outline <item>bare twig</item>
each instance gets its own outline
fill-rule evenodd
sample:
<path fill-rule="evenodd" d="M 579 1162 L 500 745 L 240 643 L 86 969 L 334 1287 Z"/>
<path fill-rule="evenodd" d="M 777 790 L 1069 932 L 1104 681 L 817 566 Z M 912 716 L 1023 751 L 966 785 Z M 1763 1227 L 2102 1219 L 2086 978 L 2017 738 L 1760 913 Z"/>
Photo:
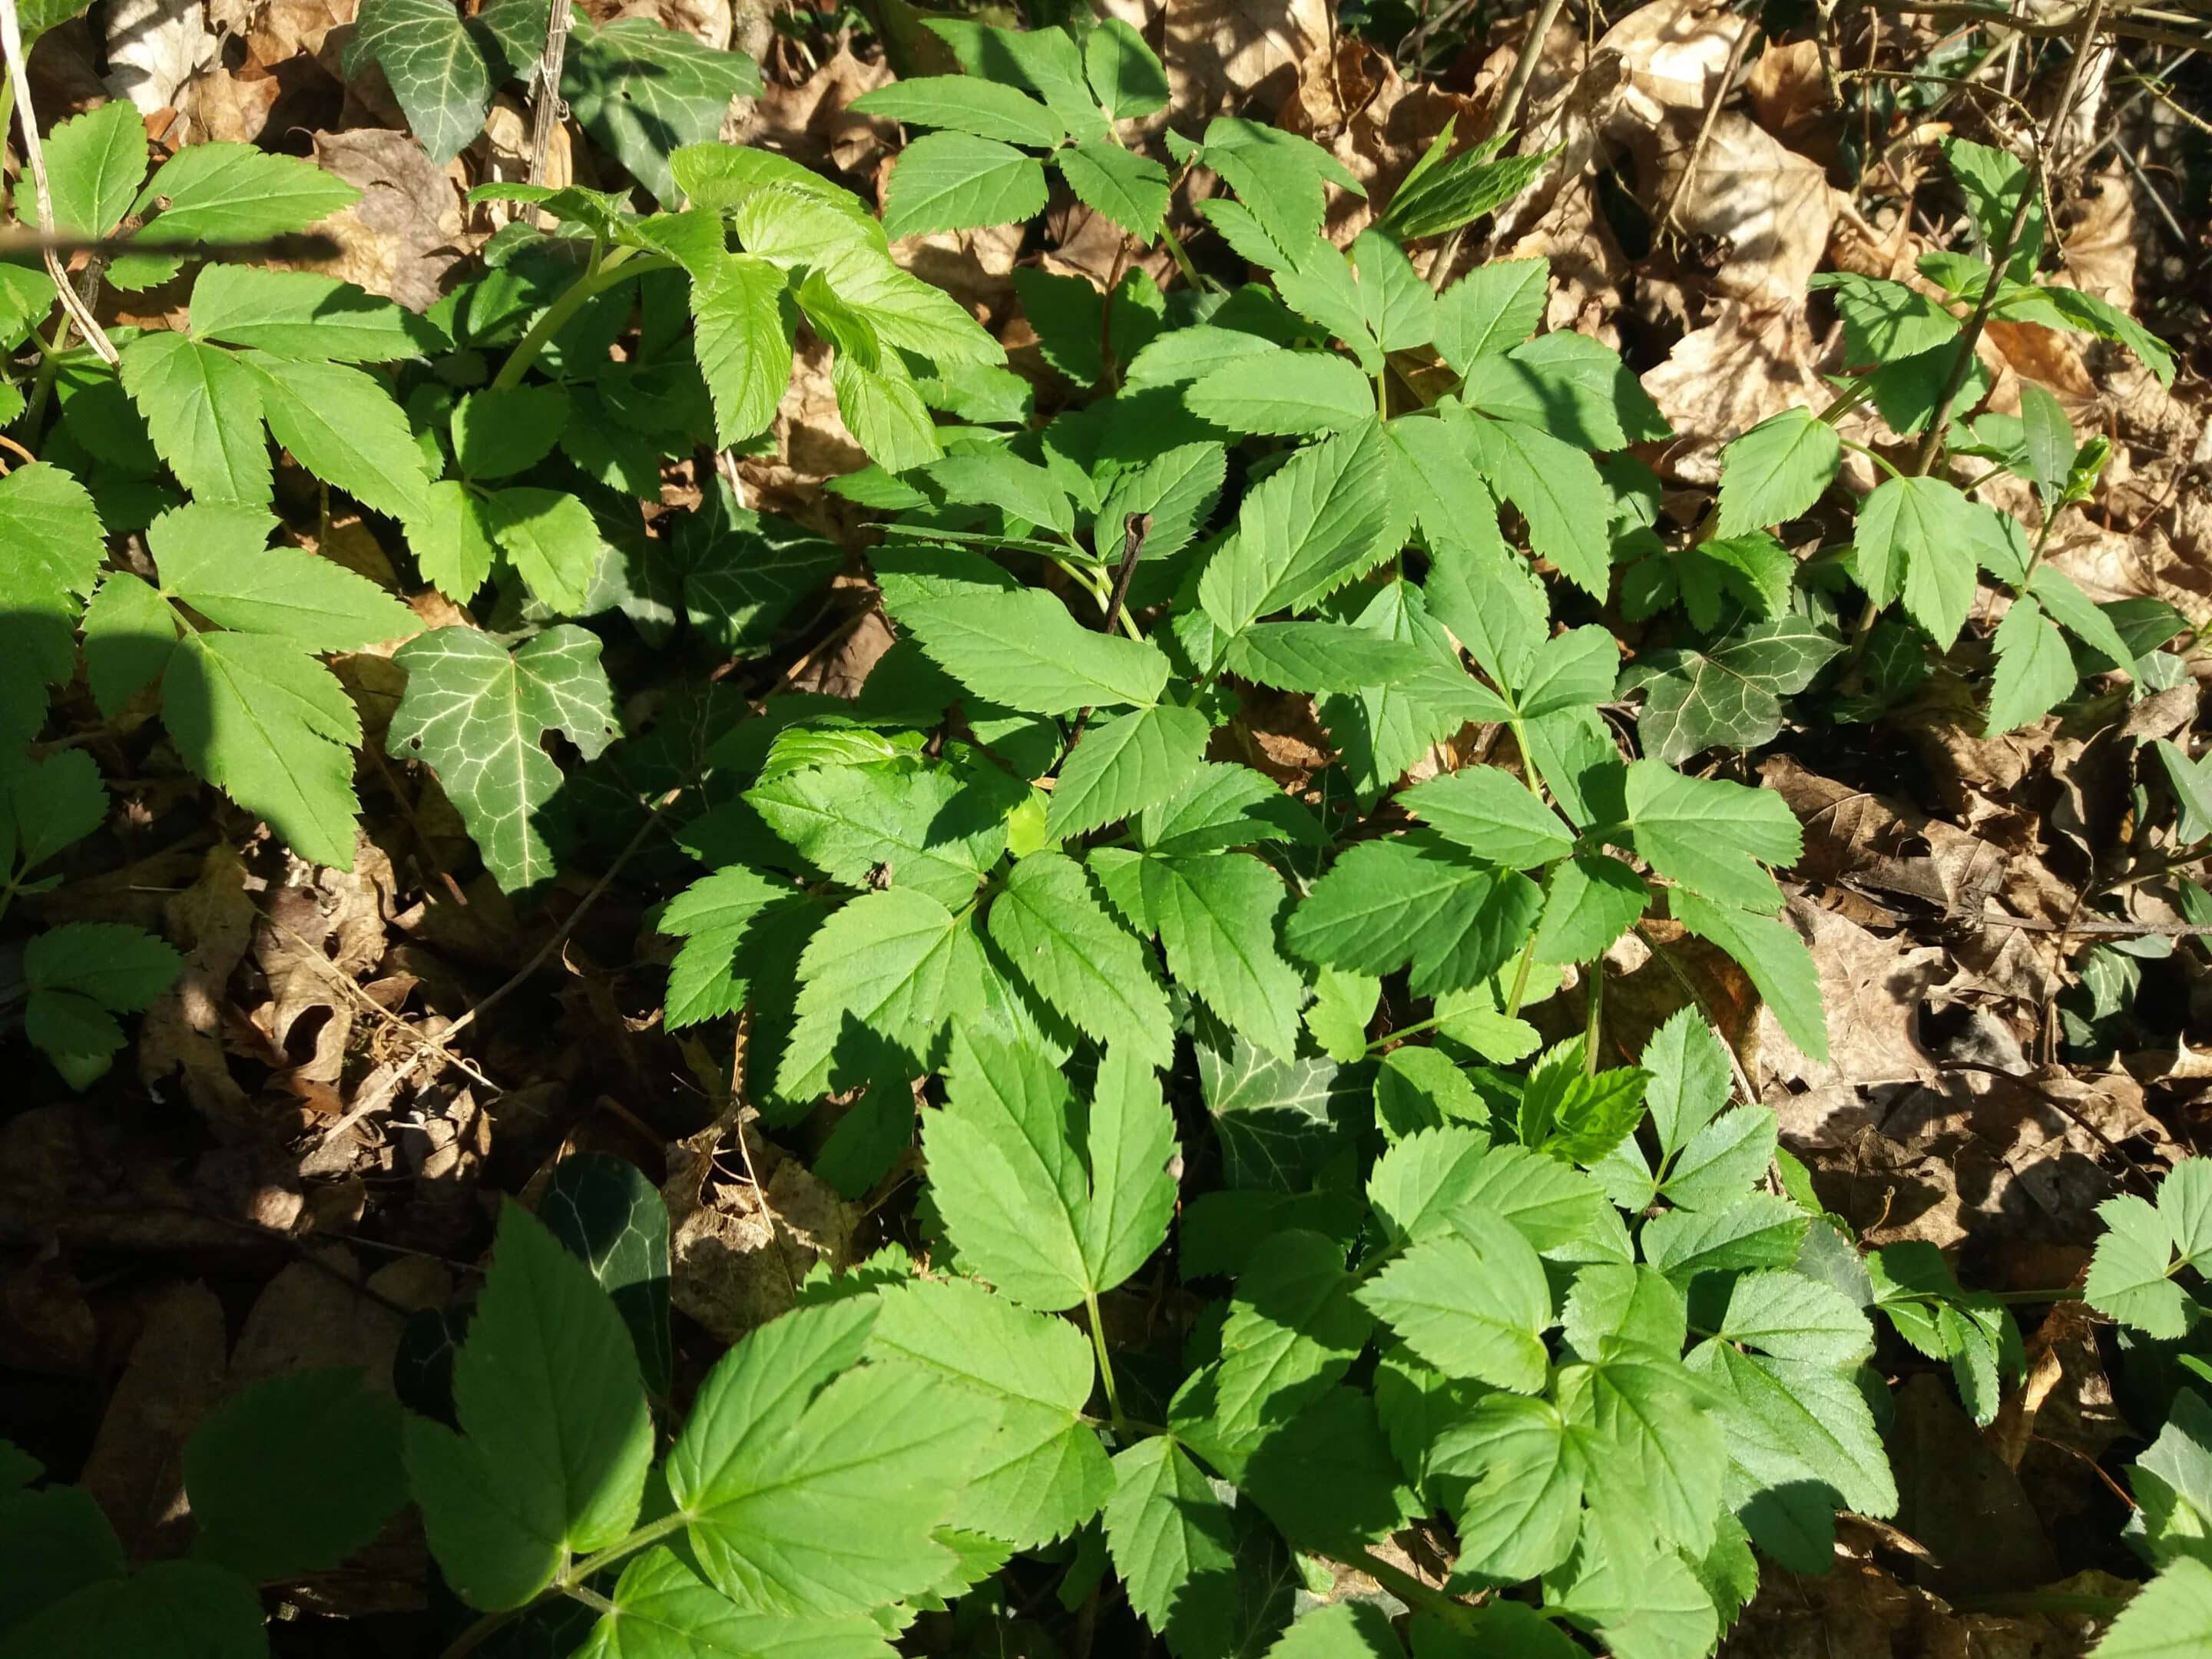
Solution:
<path fill-rule="evenodd" d="M 1734 85 L 1752 40 L 1761 32 L 1758 24 L 1744 18 L 1740 27 L 1682 171 L 1668 198 L 1661 222 L 1662 231 L 1678 228 L 1677 214 L 1699 167 L 1722 109 Z"/>
<path fill-rule="evenodd" d="M 549 9 L 545 38 L 538 68 L 533 107 L 533 134 L 527 182 L 534 185 L 544 184 L 554 131 L 568 112 L 560 90 L 572 14 L 570 0 L 554 0 Z"/>
<path fill-rule="evenodd" d="M 51 230 L 55 222 L 52 198 L 37 118 L 29 88 L 16 0 L 0 0 L 0 51 L 4 51 L 7 69 L 23 135 L 27 167 L 32 175 L 41 227 Z M 118 354 L 99 322 L 70 283 L 57 249 L 50 245 L 43 249 L 43 264 L 56 288 L 60 304 L 98 356 L 110 367 L 119 363 Z"/>

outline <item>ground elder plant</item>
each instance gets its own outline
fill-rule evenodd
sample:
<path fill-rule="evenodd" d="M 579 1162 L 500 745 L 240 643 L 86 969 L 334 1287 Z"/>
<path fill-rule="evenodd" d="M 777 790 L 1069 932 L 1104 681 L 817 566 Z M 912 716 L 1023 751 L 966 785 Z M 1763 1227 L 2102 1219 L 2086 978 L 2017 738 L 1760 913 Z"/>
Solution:
<path fill-rule="evenodd" d="M 1824 1571 L 1841 1513 L 1893 1513 L 1877 1332 L 1944 1364 L 1982 1424 L 2022 1363 L 2012 1315 L 1911 1243 L 1867 1254 L 1819 1203 L 1676 957 L 1735 967 L 1798 1050 L 1827 1055 L 1822 985 L 1776 878 L 1802 854 L 1799 823 L 1736 755 L 1796 720 L 1879 719 L 1938 669 L 1972 677 L 1987 731 L 2178 682 L 2178 612 L 2095 605 L 2042 560 L 2057 513 L 2094 495 L 2106 456 L 2032 386 L 2015 416 L 1986 413 L 1959 343 L 1973 311 L 2091 332 L 2166 372 L 2165 349 L 2118 313 L 2038 276 L 2042 231 L 2011 157 L 1954 143 L 1951 167 L 1988 256 L 1938 255 L 1921 289 L 1835 278 L 1850 368 L 1831 409 L 1790 410 L 1730 443 L 1710 513 L 1674 527 L 1639 449 L 1674 434 L 1616 352 L 1547 320 L 1547 262 L 1492 260 L 1434 286 L 1420 269 L 1545 166 L 1446 130 L 1346 247 L 1323 228 L 1362 185 L 1314 143 L 1236 116 L 1147 137 L 1168 82 L 1133 29 L 929 22 L 956 72 L 893 82 L 858 107 L 909 128 L 881 210 L 783 155 L 707 141 L 751 66 L 639 21 L 574 24 L 561 88 L 629 184 L 480 186 L 506 226 L 422 315 L 325 276 L 203 256 L 204 246 L 311 232 L 357 192 L 300 161 L 206 143 L 153 167 L 142 125 L 120 104 L 58 124 L 46 143 L 58 230 L 121 245 L 99 281 L 178 295 L 180 325 L 76 340 L 43 270 L 0 263 L 18 462 L 0 482 L 0 905 L 47 892 L 107 809 L 94 748 L 48 738 L 64 712 L 135 733 L 301 860 L 349 868 L 362 833 L 361 754 L 434 778 L 497 890 L 527 909 L 564 875 L 623 870 L 653 891 L 641 953 L 669 963 L 659 1019 L 742 1118 L 788 1140 L 900 1241 L 793 1287 L 794 1305 L 702 1366 L 680 1364 L 661 1196 L 628 1164 L 579 1154 L 501 1217 L 483 1278 L 453 1309 L 416 1316 L 393 1381 L 319 1372 L 263 1383 L 203 1425 L 185 1454 L 190 1554 L 131 1571 L 89 1496 L 0 1457 L 0 1531 L 42 1569 L 0 1604 L 0 1655 L 268 1651 L 257 1588 L 331 1570 L 392 1528 L 426 1542 L 444 1653 L 871 1656 L 991 1639 L 1041 1604 L 1183 1658 L 1711 1654 L 1771 1566 Z M 367 2 L 356 35 L 434 157 L 471 142 L 495 88 L 535 77 L 544 9 Z M 892 238 L 1032 221 L 1068 196 L 1164 257 L 1111 287 L 1024 264 L 1012 280 L 1049 385 L 1033 386 L 966 307 L 894 258 Z M 94 1083 L 181 963 L 148 932 L 65 921 L 24 947 L 22 1024 L 68 1085 Z M 2150 1654 L 2212 1600 L 2202 1399 L 2185 1392 L 2138 1475 L 2153 1585 L 2105 1651 Z M 803 350 L 819 359 L 863 465 L 832 481 L 856 543 L 756 509 L 720 458 L 765 446 Z M 2194 1331 L 2195 1164 L 2150 1203 L 2116 1200 L 2087 1299 L 2160 1341 Z M 791 663 L 856 596 L 894 637 L 853 697 L 790 692 Z M 2147 786 L 2200 857 L 2212 833 L 2212 763 L 2166 743 Z M 1635 951 L 1677 972 L 1683 1005 L 1665 1021 L 1607 1016 L 1608 960 Z M 329 556 L 332 511 L 359 509 L 396 567 L 387 583 Z M 1893 435 L 1855 500 L 1837 422 L 1870 407 Z M 2029 486 L 2032 523 L 1974 498 L 2001 474 Z M 675 685 L 617 683 L 641 653 L 678 665 Z M 1973 616 L 1986 573 L 2010 601 L 1991 629 Z"/>

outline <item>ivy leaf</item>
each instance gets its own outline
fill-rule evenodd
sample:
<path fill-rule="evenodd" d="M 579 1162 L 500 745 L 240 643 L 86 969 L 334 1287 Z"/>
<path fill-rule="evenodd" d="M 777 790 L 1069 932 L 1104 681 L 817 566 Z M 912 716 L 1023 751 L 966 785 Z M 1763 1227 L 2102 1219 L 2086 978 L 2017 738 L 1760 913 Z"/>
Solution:
<path fill-rule="evenodd" d="M 559 767 L 541 744 L 546 732 L 559 731 L 588 759 L 596 757 L 619 732 L 597 635 L 571 623 L 542 632 L 510 653 L 482 632 L 458 626 L 431 631 L 402 647 L 394 659 L 409 677 L 386 738 L 397 752 L 411 751 L 433 766 L 503 891 L 520 891 L 551 877 L 555 863 L 539 818 L 562 781 Z"/>
<path fill-rule="evenodd" d="M 1039 852 L 1015 862 L 988 915 L 991 936 L 1017 971 L 1049 1006 L 1099 1042 L 1126 1045 L 1154 1066 L 1166 1066 L 1174 1054 L 1167 998 L 1155 980 L 1142 948 L 1095 899 L 1083 868 L 1060 853 Z"/>
<path fill-rule="evenodd" d="M 721 1591 L 744 1607 L 803 1615 L 862 1613 L 927 1590 L 944 1578 L 952 1559 L 935 1535 L 962 1498 L 979 1446 L 989 1443 L 996 1426 L 988 1401 L 934 1369 L 891 1359 L 854 1367 L 877 1312 L 871 1301 L 853 1299 L 796 1310 L 763 1327 L 732 1349 L 703 1383 L 665 1464 L 670 1492 L 689 1520 L 685 1533 L 704 1571 Z"/>
<path fill-rule="evenodd" d="M 1091 727 L 1061 764 L 1046 813 L 1046 835 L 1055 839 L 1085 833 L 1168 800 L 1199 771 L 1212 726 L 1200 710 L 1171 704 L 1157 704 L 1112 717 Z"/>
<path fill-rule="evenodd" d="M 1840 440 L 1833 427 L 1819 420 L 1810 410 L 1795 406 L 1762 422 L 1723 447 L 1718 533 L 1729 538 L 1784 522 L 1806 512 L 1836 478 L 1841 459 Z"/>
<path fill-rule="evenodd" d="M 502 1213 L 483 1295 L 453 1368 L 453 1396 L 459 1433 L 430 1419 L 410 1416 L 405 1425 L 406 1465 L 431 1547 L 447 1581 L 470 1604 L 490 1611 L 520 1606 L 539 1593 L 571 1554 L 587 1554 L 627 1534 L 636 1518 L 653 1452 L 652 1426 L 629 1334 L 590 1272 L 519 1206 L 509 1203 Z M 528 1389 L 512 1386 L 516 1376 L 532 1379 Z"/>
<path fill-rule="evenodd" d="M 634 1164 L 609 1154 L 586 1152 L 567 1158 L 555 1169 L 540 1200 L 538 1218 L 562 1245 L 586 1264 L 621 1314 L 637 1351 L 643 1384 L 655 1397 L 664 1396 L 671 1385 L 672 1362 L 669 1323 L 669 1218 L 659 1190 Z"/>
<path fill-rule="evenodd" d="M 1503 1219 L 1470 1212 L 1455 1220 L 1453 1231 L 1416 1245 L 1359 1290 L 1358 1301 L 1398 1334 L 1415 1353 L 1445 1374 L 1523 1394 L 1538 1393 L 1549 1374 L 1549 1358 L 1541 1334 L 1553 1322 L 1553 1304 L 1541 1261 L 1522 1233 Z"/>
<path fill-rule="evenodd" d="M 561 77 L 561 92 L 577 119 L 629 173 L 665 204 L 679 198 L 668 159 L 679 147 L 715 140 L 733 98 L 757 95 L 763 88 L 757 65 L 741 52 L 714 49 L 690 34 L 643 17 L 621 17 L 599 27 L 580 17 L 574 19 Z"/>
<path fill-rule="evenodd" d="M 726 481 L 718 479 L 698 510 L 678 520 L 673 533 L 657 543 L 645 567 L 644 595 L 624 610 L 635 620 L 684 618 L 698 634 L 733 655 L 750 653 L 766 645 L 799 600 L 829 580 L 844 565 L 843 549 L 791 520 L 743 508 Z"/>
<path fill-rule="evenodd" d="M 2079 678 L 2071 652 L 2058 628 L 2033 598 L 2018 597 L 1998 625 L 1992 642 L 1996 660 L 1984 735 L 1993 738 L 2035 722 L 2074 690 Z"/>
<path fill-rule="evenodd" d="M 1006 143 L 960 132 L 938 131 L 915 140 L 900 153 L 884 203 L 884 229 L 895 239 L 918 233 L 983 228 L 1026 220 L 1043 208 L 1048 191 L 1041 163 Z"/>
<path fill-rule="evenodd" d="M 1710 648 L 1666 647 L 1645 653 L 1621 675 L 1621 692 L 1641 689 L 1645 694 L 1639 726 L 1648 752 L 1674 765 L 1712 747 L 1752 748 L 1777 735 L 1783 722 L 1782 697 L 1801 692 L 1844 647 L 1808 617 L 1786 616 L 1741 628 Z"/>
<path fill-rule="evenodd" d="M 363 59 L 373 61 L 381 69 L 413 134 L 439 167 L 451 161 L 482 130 L 495 83 L 525 73 L 528 65 L 505 64 L 496 37 L 441 0 L 363 0 L 357 30 L 347 52 L 348 73 L 357 72 Z"/>
<path fill-rule="evenodd" d="M 1000 1429 L 969 1469 L 968 1484 L 948 1516 L 949 1524 L 981 1533 L 1022 1548 L 1035 1548 L 1065 1535 L 1095 1515 L 1114 1489 L 1112 1467 L 1095 1431 L 1082 1418 L 1096 1382 L 1091 1346 L 1073 1324 L 1027 1311 L 972 1283 L 915 1281 L 884 1295 L 866 1350 L 870 1357 L 887 1356 L 927 1369 L 991 1398 Z"/>

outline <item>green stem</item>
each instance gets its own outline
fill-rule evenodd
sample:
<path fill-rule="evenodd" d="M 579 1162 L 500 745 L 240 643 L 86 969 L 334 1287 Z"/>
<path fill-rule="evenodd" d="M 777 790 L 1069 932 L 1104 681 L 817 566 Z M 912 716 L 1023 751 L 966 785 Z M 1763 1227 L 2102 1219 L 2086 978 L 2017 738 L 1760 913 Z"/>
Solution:
<path fill-rule="evenodd" d="M 1346 1563 L 1365 1572 L 1408 1606 L 1431 1613 L 1464 1636 L 1475 1630 L 1474 1610 L 1467 1604 L 1419 1580 L 1369 1550 L 1362 1549 L 1348 1559 Z"/>
<path fill-rule="evenodd" d="M 2129 1597 L 2052 1590 L 2035 1590 L 1951 1598 L 1951 1606 L 1959 1613 L 1984 1613 L 2026 1616 L 2044 1613 L 2076 1613 L 2105 1620 L 2114 1618 L 2130 1603 Z"/>
<path fill-rule="evenodd" d="M 963 531 L 936 526 L 890 525 L 883 527 L 888 543 L 927 543 L 937 541 L 1035 553 L 1057 560 L 1079 562 L 1086 568 L 1104 568 L 1104 563 L 1085 550 L 1068 544 L 1034 538 L 1012 538 L 985 532 Z"/>
<path fill-rule="evenodd" d="M 487 1614 L 470 1626 L 444 1650 L 441 1659 L 459 1659 L 475 1650 L 509 1620 L 554 1595 L 570 1595 L 607 1611 L 609 1605 L 601 1598 L 580 1591 L 587 1581 L 605 1568 L 684 1528 L 691 1517 L 679 1510 L 638 1528 L 613 1545 L 566 1568 L 537 1596 L 520 1607 Z"/>
<path fill-rule="evenodd" d="M 1603 960 L 1601 957 L 1589 965 L 1586 992 L 1587 1006 L 1585 1036 L 1585 1076 L 1594 1078 L 1598 1069 L 1597 1059 L 1601 1026 L 1603 991 Z"/>
<path fill-rule="evenodd" d="M 598 243 L 583 274 L 543 312 L 522 338 L 491 383 L 493 390 L 510 389 L 520 384 L 525 374 L 545 348 L 588 301 L 620 282 L 661 270 L 675 269 L 676 262 L 670 256 L 644 253 L 641 249 L 626 246 L 609 251 Z"/>
<path fill-rule="evenodd" d="M 2019 591 L 2024 595 L 2044 555 L 2055 528 L 2057 512 L 2054 509 L 2046 512 L 2036 542 L 2024 571 Z"/>
<path fill-rule="evenodd" d="M 2067 1288 L 1993 1292 L 1993 1299 L 2008 1305 L 2052 1304 L 2081 1301 L 2085 1293 L 2080 1288 Z"/>
<path fill-rule="evenodd" d="M 1102 1318 L 1096 1292 L 1086 1288 L 1085 1298 L 1087 1320 L 1111 1419 L 1118 1436 L 1126 1436 L 1131 1425 L 1121 1403 L 1115 1374 L 1104 1338 Z"/>
<path fill-rule="evenodd" d="M 1508 1018 L 1517 1018 L 1532 968 L 1538 935 L 1537 930 L 1532 929 L 1522 949 L 1516 967 L 1515 975 L 1504 1012 Z M 1558 864 L 1547 869 L 1540 884 L 1541 897 L 1547 903 Z"/>
<path fill-rule="evenodd" d="M 73 320 L 65 310 L 57 320 L 51 337 L 39 343 L 40 358 L 32 391 L 21 419 L 24 441 L 28 445 L 35 445 L 39 438 L 44 410 L 58 376 L 62 357 Z"/>
<path fill-rule="evenodd" d="M 1185 279 L 1194 289 L 1203 292 L 1206 284 L 1191 261 L 1182 243 L 1163 218 L 1160 231 L 1160 240 Z"/>
<path fill-rule="evenodd" d="M 1873 461 L 1893 478 L 1900 478 L 1905 476 L 1897 467 L 1869 447 L 1848 438 L 1839 438 L 1838 441 L 1842 447 L 1863 454 Z"/>
<path fill-rule="evenodd" d="M 1375 1054 L 1391 1044 L 1410 1036 L 1437 1027 L 1442 1022 L 1440 1017 L 1432 1017 L 1397 1028 L 1376 1039 L 1367 1045 L 1367 1054 Z"/>

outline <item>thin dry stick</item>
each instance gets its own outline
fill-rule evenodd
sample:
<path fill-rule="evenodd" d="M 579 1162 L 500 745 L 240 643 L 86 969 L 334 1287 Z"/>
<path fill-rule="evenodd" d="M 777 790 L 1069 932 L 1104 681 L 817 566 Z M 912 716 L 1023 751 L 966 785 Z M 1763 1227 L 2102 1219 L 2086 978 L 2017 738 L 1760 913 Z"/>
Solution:
<path fill-rule="evenodd" d="M 1498 106 L 1486 125 L 1481 142 L 1488 143 L 1507 131 L 1516 118 L 1547 39 L 1565 0 L 1545 0 L 1534 21 Z M 1455 229 L 1438 252 L 1430 270 L 1431 289 L 1440 292 L 1447 281 L 1466 233 L 1466 225 Z"/>
<path fill-rule="evenodd" d="M 532 146 L 526 182 L 534 185 L 544 184 L 554 131 L 568 112 L 560 89 L 572 13 L 569 0 L 555 0 L 549 9 L 545 39 L 538 69 L 536 96 L 534 100 Z"/>
<path fill-rule="evenodd" d="M 36 116 L 27 82 L 16 0 L 0 0 L 0 50 L 3 52 L 22 132 L 27 164 L 33 179 L 41 227 L 52 228 L 55 222 L 52 198 Z M 111 367 L 119 363 L 119 356 L 100 324 L 70 283 L 56 248 L 49 244 L 42 248 L 45 268 L 56 286 L 60 305 L 100 359 Z"/>
<path fill-rule="evenodd" d="M 1733 86 L 1752 40 L 1761 32 L 1758 25 L 1746 18 L 1739 30 L 1681 173 L 1670 196 L 1661 220 L 1662 230 L 1678 229 L 1677 213 L 1697 173 L 1717 122 L 1717 118 Z"/>

